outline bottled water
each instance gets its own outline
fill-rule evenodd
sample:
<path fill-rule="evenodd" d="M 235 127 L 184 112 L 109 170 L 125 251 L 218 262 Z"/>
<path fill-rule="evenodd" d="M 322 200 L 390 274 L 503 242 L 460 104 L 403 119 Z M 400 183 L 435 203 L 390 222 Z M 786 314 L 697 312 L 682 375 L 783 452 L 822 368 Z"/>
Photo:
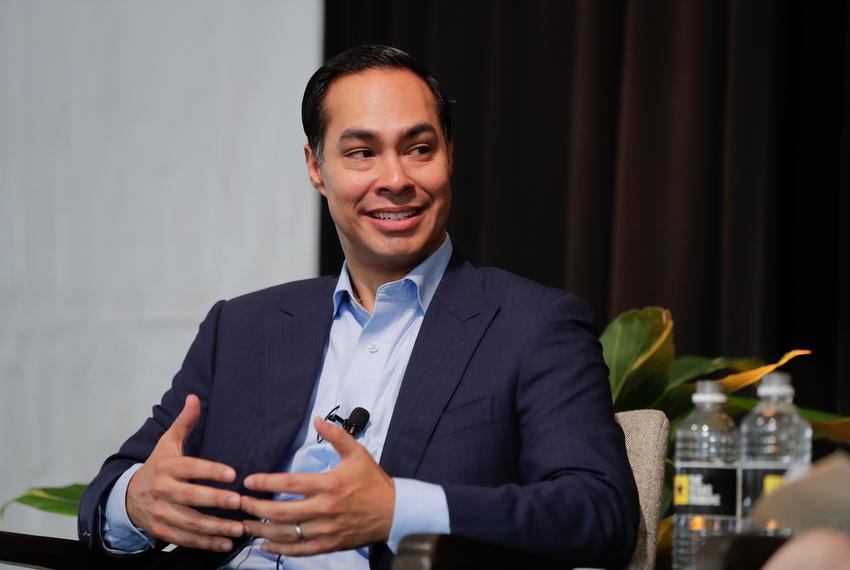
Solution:
<path fill-rule="evenodd" d="M 758 388 L 759 404 L 743 420 L 741 426 L 741 502 L 742 530 L 750 530 L 748 516 L 759 496 L 770 493 L 784 482 L 786 478 L 796 477 L 807 470 L 811 460 L 811 450 L 812 430 L 810 425 L 798 412 L 793 403 L 794 391 L 788 373 L 775 372 L 764 376 Z M 774 527 L 766 530 L 776 530 L 782 521 L 776 521 Z"/>
<path fill-rule="evenodd" d="M 674 534 L 673 569 L 694 569 L 697 550 L 707 536 L 733 533 L 736 529 L 738 432 L 732 419 L 722 411 L 726 398 L 720 385 L 711 381 L 699 381 L 692 399 L 696 409 L 683 419 L 676 431 L 675 442 L 675 475 L 673 493 L 674 513 Z"/>

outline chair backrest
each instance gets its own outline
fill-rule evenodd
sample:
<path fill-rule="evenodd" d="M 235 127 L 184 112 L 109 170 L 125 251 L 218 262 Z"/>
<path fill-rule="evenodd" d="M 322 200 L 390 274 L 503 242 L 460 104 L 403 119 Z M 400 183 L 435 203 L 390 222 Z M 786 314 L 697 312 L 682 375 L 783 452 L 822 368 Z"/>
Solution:
<path fill-rule="evenodd" d="M 669 423 L 664 413 L 657 410 L 637 410 L 616 413 L 616 420 L 624 431 L 627 454 L 635 479 L 638 491 L 641 511 L 641 518 L 637 544 L 629 568 L 633 570 L 645 570 L 653 569 L 655 564 L 657 535 L 664 488 L 664 467 L 667 447 Z"/>

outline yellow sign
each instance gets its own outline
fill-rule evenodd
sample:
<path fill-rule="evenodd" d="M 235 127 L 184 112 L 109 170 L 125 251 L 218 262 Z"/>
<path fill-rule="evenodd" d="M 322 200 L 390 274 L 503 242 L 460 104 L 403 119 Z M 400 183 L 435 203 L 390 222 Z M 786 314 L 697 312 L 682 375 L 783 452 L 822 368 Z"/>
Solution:
<path fill-rule="evenodd" d="M 763 492 L 765 496 L 769 495 L 778 488 L 784 483 L 784 476 L 776 474 L 769 474 L 764 477 L 763 482 Z"/>
<path fill-rule="evenodd" d="M 673 494 L 673 499 L 674 505 L 689 505 L 689 479 L 688 475 L 677 475 L 674 477 Z"/>

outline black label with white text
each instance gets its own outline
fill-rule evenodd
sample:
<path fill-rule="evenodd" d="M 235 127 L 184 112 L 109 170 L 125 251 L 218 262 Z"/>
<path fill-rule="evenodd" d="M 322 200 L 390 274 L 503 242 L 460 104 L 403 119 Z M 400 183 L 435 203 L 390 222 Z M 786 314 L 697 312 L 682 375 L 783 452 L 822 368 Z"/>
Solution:
<path fill-rule="evenodd" d="M 709 464 L 697 464 L 677 463 L 673 489 L 673 503 L 677 514 L 697 514 L 735 517 L 736 513 L 737 485 L 737 471 L 735 467 L 721 467 Z"/>

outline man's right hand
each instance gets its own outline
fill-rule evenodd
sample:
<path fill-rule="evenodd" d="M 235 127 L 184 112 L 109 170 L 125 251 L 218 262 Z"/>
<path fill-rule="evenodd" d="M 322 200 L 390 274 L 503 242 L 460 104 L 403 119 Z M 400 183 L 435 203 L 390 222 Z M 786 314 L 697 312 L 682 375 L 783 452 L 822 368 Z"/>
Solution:
<path fill-rule="evenodd" d="M 200 415 L 200 402 L 197 396 L 189 395 L 181 412 L 167 431 L 162 435 L 153 451 L 144 464 L 132 477 L 127 488 L 126 509 L 131 522 L 152 536 L 176 545 L 215 551 L 229 551 L 234 545 L 228 537 L 243 536 L 244 527 L 241 522 L 205 515 L 192 507 L 216 507 L 237 510 L 242 499 L 238 493 L 192 483 L 188 480 L 198 479 L 232 483 L 236 475 L 235 470 L 227 465 L 183 455 L 183 445 Z"/>

